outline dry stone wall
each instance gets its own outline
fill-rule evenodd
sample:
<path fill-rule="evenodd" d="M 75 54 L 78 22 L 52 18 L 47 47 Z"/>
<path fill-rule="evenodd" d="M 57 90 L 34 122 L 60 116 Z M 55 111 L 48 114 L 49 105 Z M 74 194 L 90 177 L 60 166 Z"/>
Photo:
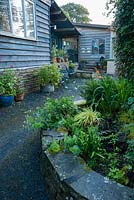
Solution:
<path fill-rule="evenodd" d="M 134 190 L 119 184 L 113 181 L 111 181 L 107 178 L 93 171 L 87 169 L 84 162 L 79 158 L 70 153 L 65 152 L 61 152 L 57 154 L 52 154 L 47 151 L 47 145 L 54 139 L 63 140 L 64 134 L 53 131 L 41 131 L 42 152 L 41 157 L 41 170 L 44 177 L 49 200 L 134 200 Z"/>

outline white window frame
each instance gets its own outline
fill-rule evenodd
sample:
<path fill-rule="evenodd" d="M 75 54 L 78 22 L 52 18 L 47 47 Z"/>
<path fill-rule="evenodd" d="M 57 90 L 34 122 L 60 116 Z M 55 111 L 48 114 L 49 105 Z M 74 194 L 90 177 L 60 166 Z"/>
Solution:
<path fill-rule="evenodd" d="M 29 2 L 32 4 L 33 4 L 33 11 L 34 27 L 34 37 L 27 37 L 26 34 L 27 33 L 26 30 L 27 32 L 26 25 L 26 20 L 25 15 L 26 17 L 25 6 L 25 0 L 21 0 L 22 6 L 23 17 L 24 33 L 24 37 L 16 35 L 13 30 L 13 24 L 12 13 L 11 6 L 11 2 L 12 1 L 8 0 L 9 8 L 9 20 L 10 28 L 10 32 L 5 31 L 1 31 L 0 29 L 0 35 L 11 36 L 16 38 L 16 37 L 18 38 L 30 40 L 36 40 L 37 38 L 36 28 L 35 19 L 36 21 L 35 12 L 35 2 L 30 0 L 26 0 Z"/>

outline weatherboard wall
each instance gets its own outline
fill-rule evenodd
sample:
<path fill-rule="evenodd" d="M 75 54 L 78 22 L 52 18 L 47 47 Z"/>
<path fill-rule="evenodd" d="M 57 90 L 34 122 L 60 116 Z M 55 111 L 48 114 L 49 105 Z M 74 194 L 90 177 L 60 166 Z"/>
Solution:
<path fill-rule="evenodd" d="M 110 30 L 106 29 L 96 28 L 89 28 L 77 27 L 81 34 L 79 37 L 79 60 L 87 60 L 92 65 L 99 61 L 99 60 L 102 55 L 105 59 L 109 59 L 110 57 L 110 45 L 111 47 L 110 41 L 111 35 Z M 105 53 L 103 54 L 92 54 L 92 40 L 94 39 L 98 39 L 100 38 L 105 40 Z"/>
<path fill-rule="evenodd" d="M 20 69 L 28 68 L 32 68 L 37 67 L 43 64 L 49 64 L 50 62 L 50 6 L 44 3 L 40 0 L 36 0 L 35 7 L 35 14 L 36 34 L 36 38 L 35 40 L 31 40 L 22 38 L 17 38 L 17 37 L 5 34 L 6 35 L 0 34 L 0 69 L 12 67 L 15 68 L 22 68 Z"/>

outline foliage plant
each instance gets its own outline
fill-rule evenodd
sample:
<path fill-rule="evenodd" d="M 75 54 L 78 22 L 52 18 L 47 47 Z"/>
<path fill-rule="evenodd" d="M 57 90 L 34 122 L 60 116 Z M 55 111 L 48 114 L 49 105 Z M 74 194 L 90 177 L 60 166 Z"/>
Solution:
<path fill-rule="evenodd" d="M 119 182 L 119 183 L 133 187 L 133 178 L 131 178 L 133 173 L 134 144 L 133 129 L 130 130 L 130 125 L 133 124 L 134 117 L 133 110 L 131 106 L 133 102 L 132 99 L 128 98 L 126 94 L 123 94 L 121 85 L 118 90 L 116 85 L 120 84 L 119 80 L 108 79 L 101 85 L 104 85 L 100 87 L 100 82 L 92 82 L 93 86 L 97 83 L 98 90 L 106 87 L 106 88 L 112 84 L 112 95 L 114 95 L 118 105 L 122 110 L 121 114 L 117 113 L 118 119 L 118 129 L 108 130 L 108 132 L 104 132 L 107 130 L 101 130 L 100 121 L 101 120 L 99 111 L 93 111 L 91 107 L 84 109 L 79 109 L 75 106 L 72 98 L 64 97 L 60 99 L 49 99 L 45 102 L 43 107 L 35 109 L 37 110 L 31 115 L 33 116 L 28 115 L 27 119 L 32 128 L 55 129 L 60 130 L 65 134 L 64 139 L 60 141 L 54 140 L 48 147 L 48 151 L 52 153 L 58 153 L 59 151 L 70 152 L 77 156 L 81 156 L 85 160 L 89 167 L 100 172 L 105 175 L 114 180 Z M 121 83 L 124 89 L 124 79 Z M 112 99 L 111 94 L 109 91 L 110 100 Z M 128 105 L 129 106 L 124 106 L 124 103 Z M 95 105 L 91 101 L 92 106 Z M 95 108 L 98 109 L 98 104 Z M 125 129 L 127 125 L 129 128 Z M 121 137 L 119 136 L 121 131 Z M 110 84 L 107 86 L 108 82 Z M 122 135 L 123 137 L 123 142 L 122 139 Z M 105 114 L 104 112 L 102 116 Z"/>
<path fill-rule="evenodd" d="M 100 119 L 101 121 L 100 114 L 100 113 L 95 111 L 94 112 L 92 108 L 87 108 L 85 109 L 74 117 L 74 121 L 78 126 L 82 127 L 86 127 L 95 125 L 99 125 Z"/>
<path fill-rule="evenodd" d="M 74 69 L 76 65 L 75 66 L 75 62 L 74 64 L 70 59 L 69 63 L 69 67 L 70 69 Z"/>
<path fill-rule="evenodd" d="M 130 109 L 134 110 L 134 97 L 129 97 L 128 100 L 128 105 Z"/>
<path fill-rule="evenodd" d="M 127 138 L 130 139 L 134 139 L 134 111 L 133 107 L 129 107 L 131 108 L 127 111 L 125 112 L 123 112 L 120 114 L 118 119 L 121 124 L 122 129 L 121 130 L 126 133 L 127 133 Z"/>
<path fill-rule="evenodd" d="M 57 49 L 56 52 L 56 57 L 61 58 L 65 57 L 64 56 L 64 50 L 62 49 Z"/>
<path fill-rule="evenodd" d="M 76 128 L 74 131 L 74 132 L 73 136 L 68 136 L 66 135 L 64 139 L 64 145 L 65 149 L 67 149 L 71 152 L 76 155 L 80 155 L 79 154 L 84 158 L 86 158 L 87 162 L 91 167 L 100 156 L 102 160 L 103 158 L 103 153 L 101 145 L 101 139 L 98 133 L 98 131 L 97 127 L 90 126 L 87 130 L 85 130 L 82 128 Z"/>
<path fill-rule="evenodd" d="M 57 140 L 53 140 L 53 141 L 48 148 L 48 151 L 51 153 L 58 153 L 61 149 L 59 142 Z"/>
<path fill-rule="evenodd" d="M 81 92 L 83 97 L 86 99 L 89 105 L 96 109 L 103 114 L 107 114 L 107 113 L 111 116 L 113 116 L 123 108 L 128 100 L 128 99 L 132 94 L 132 87 L 130 83 L 125 79 L 113 79 L 110 77 L 106 77 L 100 80 L 95 80 L 93 79 L 88 81 L 83 88 L 82 92 Z"/>
<path fill-rule="evenodd" d="M 110 11 L 114 14 L 114 21 L 113 26 L 116 33 L 116 38 L 114 47 L 116 60 L 118 74 L 119 76 L 127 78 L 132 81 L 134 80 L 134 57 L 133 59 L 134 51 L 134 39 L 133 35 L 134 31 L 134 16 L 133 12 L 134 4 L 133 0 L 109 0 L 107 4 L 107 9 Z"/>
<path fill-rule="evenodd" d="M 48 128 L 55 129 L 59 127 L 63 124 L 63 120 L 67 118 L 75 115 L 78 111 L 77 107 L 73 104 L 73 100 L 72 97 L 68 98 L 69 97 L 63 97 L 59 99 L 47 99 L 47 101 L 45 102 L 43 107 L 41 107 L 37 108 L 34 112 L 31 111 L 27 116 L 27 122 L 29 126 L 30 127 L 34 129 L 39 128 L 43 128 L 47 129 Z"/>
<path fill-rule="evenodd" d="M 56 47 L 53 45 L 51 48 L 51 57 L 56 57 Z"/>
<path fill-rule="evenodd" d="M 6 70 L 5 70 L 1 73 L 0 78 L 0 95 L 8 95 L 6 96 L 11 95 L 15 95 L 16 93 L 15 86 L 16 82 L 16 78 L 15 73 L 12 69 L 8 69 Z"/>
<path fill-rule="evenodd" d="M 79 135 L 78 136 L 78 141 L 80 148 L 83 153 L 83 155 L 88 157 L 88 160 L 89 164 L 92 163 L 99 157 L 103 158 L 102 151 L 101 143 L 101 139 L 98 133 L 98 131 L 97 127 L 92 127 L 92 126 L 88 128 L 87 132 L 80 131 Z M 90 161 L 91 158 L 91 163 Z"/>
<path fill-rule="evenodd" d="M 104 67 L 105 66 L 107 66 L 107 62 L 104 57 L 101 57 L 100 60 L 100 65 Z"/>
<path fill-rule="evenodd" d="M 42 65 L 39 72 L 39 83 L 42 85 L 50 84 L 54 85 L 58 85 L 60 82 L 62 78 L 62 76 L 60 70 L 56 64 L 52 64 L 48 66 L 46 65 Z"/>
<path fill-rule="evenodd" d="M 112 167 L 111 169 L 110 167 L 110 173 L 109 171 L 108 176 L 109 178 L 114 180 L 122 184 L 123 184 L 127 185 L 129 181 L 126 175 L 125 170 Z"/>
<path fill-rule="evenodd" d="M 71 3 L 66 3 L 68 4 L 64 5 L 61 7 L 63 11 L 68 18 L 74 23 L 89 23 L 91 21 L 89 17 L 89 13 L 87 9 L 88 8 L 86 8 L 83 6 L 79 4 Z"/>
<path fill-rule="evenodd" d="M 127 141 L 128 145 L 128 146 L 127 150 L 125 154 L 125 158 L 128 164 L 132 166 L 133 166 L 134 160 L 134 138 L 132 139 Z"/>
<path fill-rule="evenodd" d="M 77 139 L 76 135 L 71 136 L 67 135 L 65 135 L 64 139 L 64 143 L 63 143 L 65 151 L 68 150 L 73 153 L 73 154 L 78 156 L 79 154 L 80 156 L 81 151 L 79 146 L 78 143 L 78 137 Z"/>
<path fill-rule="evenodd" d="M 16 76 L 16 83 L 15 84 L 16 94 L 20 94 L 24 93 L 25 89 L 24 88 L 24 84 L 20 78 L 21 77 Z"/>

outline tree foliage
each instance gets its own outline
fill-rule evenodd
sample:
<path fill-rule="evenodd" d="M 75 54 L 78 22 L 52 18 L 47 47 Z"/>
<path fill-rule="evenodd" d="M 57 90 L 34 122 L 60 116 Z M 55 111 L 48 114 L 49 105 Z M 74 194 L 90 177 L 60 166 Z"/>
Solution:
<path fill-rule="evenodd" d="M 68 4 L 64 5 L 61 7 L 65 14 L 67 14 L 67 15 L 72 22 L 77 23 L 88 23 L 92 20 L 89 18 L 89 12 L 86 8 L 79 4 L 71 3 L 66 3 Z"/>
<path fill-rule="evenodd" d="M 116 57 L 117 71 L 120 77 L 121 76 L 127 78 L 134 81 L 134 1 L 132 0 L 109 0 L 107 4 L 107 9 L 109 9 L 109 11 L 114 13 L 114 17 L 115 19 L 113 24 L 116 32 L 115 54 Z"/>

